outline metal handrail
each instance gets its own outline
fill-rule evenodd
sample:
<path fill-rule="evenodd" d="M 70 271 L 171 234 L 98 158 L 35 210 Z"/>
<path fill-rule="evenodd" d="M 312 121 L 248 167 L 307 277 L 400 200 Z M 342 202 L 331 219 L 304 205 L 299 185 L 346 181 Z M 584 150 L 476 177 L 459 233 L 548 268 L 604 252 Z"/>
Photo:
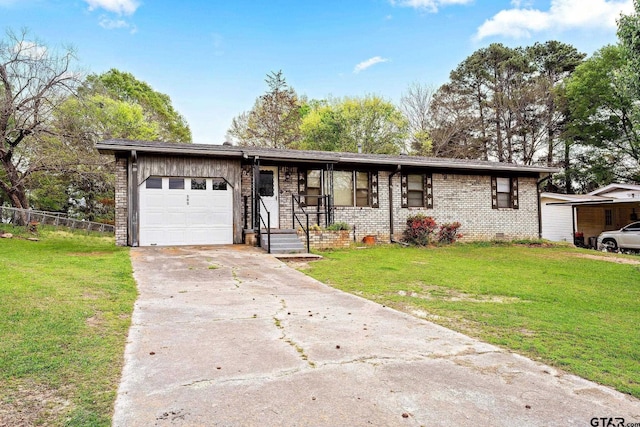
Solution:
<path fill-rule="evenodd" d="M 293 194 L 292 195 L 292 225 L 295 230 L 296 221 L 299 223 L 306 236 L 307 253 L 310 253 L 310 241 L 309 218 L 309 214 L 304 209 L 304 208 L 300 202 L 300 198 Z M 295 205 L 296 201 L 298 205 L 302 212 L 306 217 L 306 229 L 298 217 L 296 212 Z"/>
<path fill-rule="evenodd" d="M 3 223 L 18 223 L 18 215 L 21 222 L 24 217 L 26 220 L 26 225 L 33 222 L 37 222 L 46 225 L 65 227 L 73 229 L 111 233 L 115 233 L 115 226 L 108 224 L 74 219 L 57 212 L 50 212 L 2 206 L 0 206 L 0 221 Z"/>
<path fill-rule="evenodd" d="M 271 214 L 267 208 L 261 196 L 257 195 L 258 200 L 264 209 L 267 214 L 267 224 L 264 223 L 264 220 L 260 214 L 260 206 L 257 213 L 259 220 L 262 224 L 266 226 L 267 234 L 267 251 L 270 255 L 271 251 L 271 228 L 270 226 L 271 222 L 270 218 Z M 262 245 L 261 236 L 261 230 L 258 226 L 258 240 Z"/>
<path fill-rule="evenodd" d="M 331 200 L 331 196 L 327 195 L 298 195 L 292 194 L 292 212 L 296 214 L 296 206 L 305 214 L 317 216 L 316 224 L 320 225 L 320 217 L 324 215 L 324 226 L 327 227 L 333 223 Z M 315 199 L 319 202 L 312 206 L 316 206 L 316 212 L 308 212 L 303 208 L 311 206 L 309 205 L 302 202 L 303 198 L 311 198 Z M 322 206 L 323 210 L 319 210 Z"/>

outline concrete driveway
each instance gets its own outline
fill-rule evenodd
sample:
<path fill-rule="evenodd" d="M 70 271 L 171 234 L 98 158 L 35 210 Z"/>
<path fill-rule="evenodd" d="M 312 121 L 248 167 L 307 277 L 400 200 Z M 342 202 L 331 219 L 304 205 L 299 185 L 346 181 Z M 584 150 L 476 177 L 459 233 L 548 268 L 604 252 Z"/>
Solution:
<path fill-rule="evenodd" d="M 616 418 L 624 418 L 625 423 L 640 422 L 640 400 L 424 321 L 323 285 L 256 249 L 240 246 L 221 247 L 137 248 L 131 252 L 139 292 L 125 356 L 125 366 L 115 409 L 113 426 L 472 426 L 576 426 L 623 425 Z M 614 418 L 611 424 L 593 424 L 591 418 Z"/>

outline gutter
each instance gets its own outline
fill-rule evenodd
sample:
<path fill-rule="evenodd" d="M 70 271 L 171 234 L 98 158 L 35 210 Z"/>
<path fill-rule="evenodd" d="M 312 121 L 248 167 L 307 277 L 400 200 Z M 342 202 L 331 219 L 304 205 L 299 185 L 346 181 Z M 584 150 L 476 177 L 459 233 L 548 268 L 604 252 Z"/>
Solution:
<path fill-rule="evenodd" d="M 400 172 L 402 166 L 398 163 L 396 170 L 389 175 L 389 207 L 390 229 L 390 243 L 400 243 L 395 241 L 393 237 L 394 233 L 394 226 L 393 203 L 393 186 L 392 182 L 393 176 Z"/>
<path fill-rule="evenodd" d="M 539 239 L 542 239 L 542 222 L 541 201 L 541 196 L 542 192 L 540 190 L 540 185 L 551 178 L 552 174 L 548 174 L 547 176 L 537 181 L 537 202 L 538 224 L 538 231 Z"/>

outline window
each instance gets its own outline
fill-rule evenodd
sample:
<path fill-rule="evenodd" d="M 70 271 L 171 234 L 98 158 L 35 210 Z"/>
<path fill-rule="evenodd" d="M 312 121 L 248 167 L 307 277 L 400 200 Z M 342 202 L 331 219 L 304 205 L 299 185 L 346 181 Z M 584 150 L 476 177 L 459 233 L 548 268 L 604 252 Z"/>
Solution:
<path fill-rule="evenodd" d="M 185 187 L 184 182 L 184 178 L 169 178 L 169 189 L 184 189 Z"/>
<path fill-rule="evenodd" d="M 218 191 L 226 191 L 227 189 L 227 182 L 222 178 L 213 178 L 212 181 L 212 189 Z"/>
<path fill-rule="evenodd" d="M 633 231 L 637 232 L 640 231 L 640 222 L 636 222 L 638 223 L 633 223 L 626 227 L 625 228 L 626 231 Z"/>
<path fill-rule="evenodd" d="M 407 207 L 424 207 L 425 202 L 424 191 L 424 176 L 416 174 L 408 174 L 407 177 Z"/>
<path fill-rule="evenodd" d="M 307 172 L 306 181 L 307 185 L 306 194 L 307 194 L 306 201 L 306 205 L 313 206 L 318 206 L 319 197 L 312 197 L 321 195 L 322 181 L 321 176 L 323 171 L 319 170 L 309 170 Z"/>
<path fill-rule="evenodd" d="M 162 178 L 160 177 L 149 177 L 146 181 L 146 188 L 149 189 L 162 189 Z"/>
<path fill-rule="evenodd" d="M 363 206 L 369 206 L 369 172 L 361 172 L 355 171 L 356 193 L 356 206 L 362 207 Z"/>
<path fill-rule="evenodd" d="M 274 172 L 270 170 L 261 170 L 259 176 L 259 180 L 258 191 L 260 196 L 265 197 L 274 197 Z"/>
<path fill-rule="evenodd" d="M 605 209 L 605 226 L 612 226 L 613 224 L 613 217 L 612 210 L 610 209 Z"/>
<path fill-rule="evenodd" d="M 493 209 L 504 208 L 519 209 L 518 179 L 515 177 L 495 177 L 495 176 L 491 178 L 491 189 L 492 207 Z"/>
<path fill-rule="evenodd" d="M 401 176 L 401 207 L 406 208 L 422 208 L 433 209 L 432 173 L 415 173 L 409 174 L 403 173 Z"/>
<path fill-rule="evenodd" d="M 317 169 L 301 171 L 298 176 L 298 187 L 300 194 L 304 196 L 303 203 L 308 206 L 316 206 L 324 204 L 322 195 L 332 194 L 332 201 L 333 206 L 379 208 L 378 191 L 378 172 L 356 171 L 346 171 L 342 170 L 329 172 Z"/>
<path fill-rule="evenodd" d="M 511 180 L 508 178 L 496 178 L 497 198 L 497 208 L 511 208 Z"/>
<path fill-rule="evenodd" d="M 333 171 L 334 206 L 354 206 L 353 177 L 353 173 L 350 171 Z"/>
<path fill-rule="evenodd" d="M 191 189 L 194 190 L 206 190 L 206 179 L 202 178 L 202 179 L 191 178 Z"/>

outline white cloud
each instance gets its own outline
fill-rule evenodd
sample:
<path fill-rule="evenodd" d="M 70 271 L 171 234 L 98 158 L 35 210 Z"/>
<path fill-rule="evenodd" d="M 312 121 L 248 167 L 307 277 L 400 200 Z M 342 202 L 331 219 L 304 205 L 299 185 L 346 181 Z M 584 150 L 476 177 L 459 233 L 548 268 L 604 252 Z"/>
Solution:
<path fill-rule="evenodd" d="M 371 58 L 356 65 L 353 71 L 354 74 L 356 74 L 367 69 L 376 64 L 381 63 L 388 62 L 389 60 L 390 59 L 379 57 L 381 56 L 377 56 Z"/>
<path fill-rule="evenodd" d="M 395 6 L 407 7 L 411 7 L 415 9 L 419 9 L 424 10 L 435 13 L 441 7 L 452 5 L 462 5 L 471 3 L 474 0 L 389 0 L 390 3 Z"/>
<path fill-rule="evenodd" d="M 99 25 L 104 28 L 107 29 L 112 29 L 129 28 L 130 24 L 127 22 L 123 20 L 119 19 L 116 20 L 108 18 L 104 16 L 100 18 Z"/>
<path fill-rule="evenodd" d="M 104 15 L 100 17 L 99 24 L 102 28 L 109 30 L 124 29 L 128 29 L 131 34 L 137 33 L 137 27 L 129 22 L 121 19 L 111 19 Z"/>
<path fill-rule="evenodd" d="M 501 11 L 481 25 L 478 29 L 474 39 L 479 40 L 492 36 L 503 36 L 515 38 L 521 38 L 530 37 L 532 33 L 548 30 L 589 29 L 597 28 L 614 29 L 616 25 L 616 19 L 623 13 L 628 14 L 633 12 L 633 0 L 551 0 L 549 11 L 520 7 L 520 2 L 515 0 L 511 2 L 515 8 Z"/>
<path fill-rule="evenodd" d="M 101 9 L 121 15 L 132 15 L 137 9 L 140 5 L 139 1 L 135 0 L 84 0 L 89 6 L 89 10 Z"/>

